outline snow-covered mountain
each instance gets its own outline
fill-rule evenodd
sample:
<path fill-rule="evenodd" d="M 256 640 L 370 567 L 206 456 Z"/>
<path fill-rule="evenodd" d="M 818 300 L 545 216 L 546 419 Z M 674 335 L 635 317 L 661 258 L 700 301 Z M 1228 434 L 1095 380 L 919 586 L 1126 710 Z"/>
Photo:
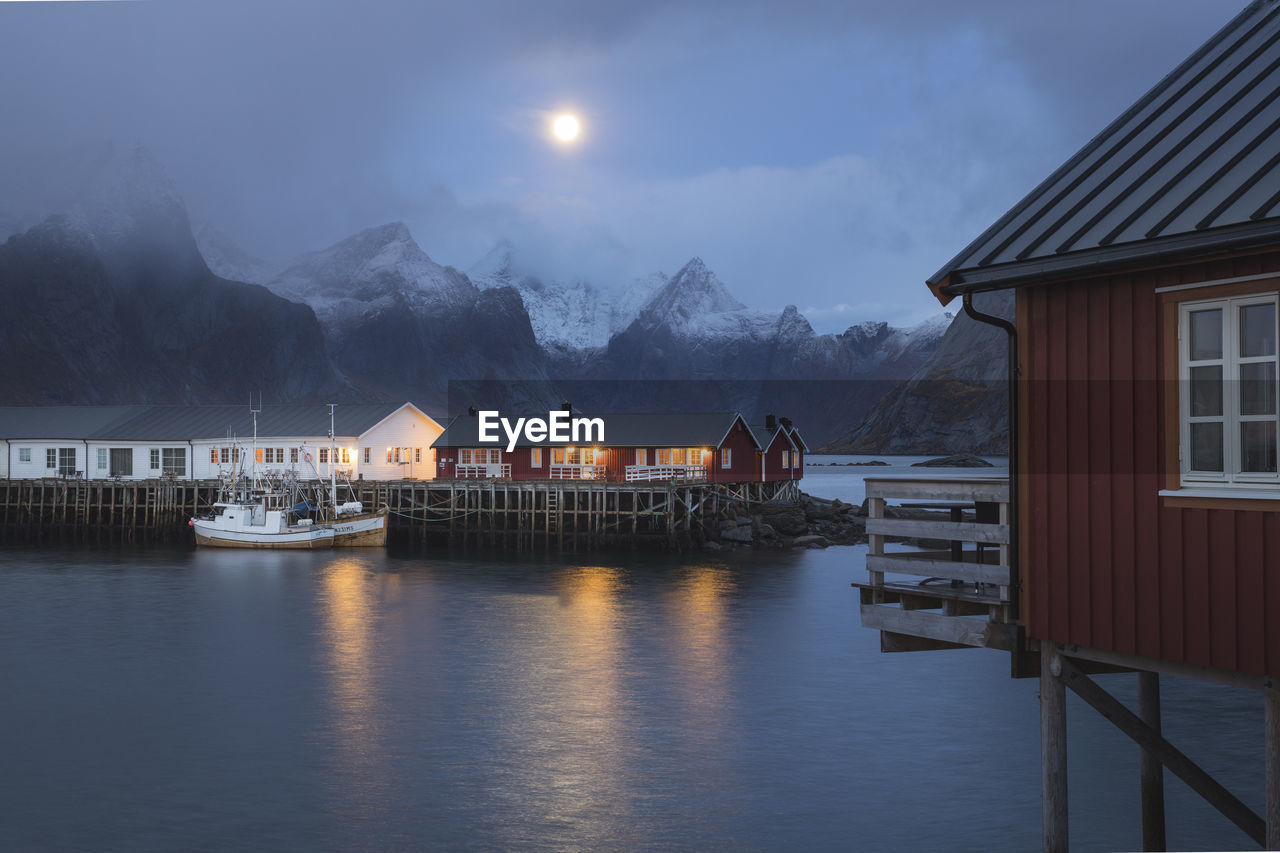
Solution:
<path fill-rule="evenodd" d="M 362 231 L 325 249 L 302 255 L 266 285 L 277 295 L 311 306 L 325 330 L 327 348 L 336 364 L 358 384 L 388 398 L 412 399 L 443 407 L 449 382 L 457 380 L 545 381 L 544 353 L 537 343 L 519 294 L 510 287 L 477 288 L 463 273 L 435 262 L 422 250 L 403 223 L 395 222 Z"/>
<path fill-rule="evenodd" d="M 206 222 L 195 226 L 194 234 L 198 248 L 210 270 L 216 275 L 224 279 L 258 284 L 265 284 L 276 276 L 280 271 L 276 265 L 248 254 L 226 234 Z"/>
<path fill-rule="evenodd" d="M 629 326 L 653 295 L 667 283 L 667 276 L 658 273 L 639 278 L 622 287 L 605 288 L 581 279 L 574 279 L 566 282 L 546 281 L 537 276 L 518 272 L 513 258 L 514 250 L 509 242 L 503 241 L 467 270 L 469 279 L 480 288 L 513 287 L 519 292 L 538 341 L 544 347 L 566 351 L 589 350 L 606 346 L 611 337 Z"/>
<path fill-rule="evenodd" d="M 474 302 L 479 292 L 467 277 L 452 268 L 439 265 L 420 248 L 403 222 L 395 222 L 365 230 L 323 250 L 302 255 L 266 285 L 274 292 L 286 298 L 310 305 L 325 326 L 339 325 L 373 310 L 384 310 L 394 307 L 411 307 L 417 312 Z"/>

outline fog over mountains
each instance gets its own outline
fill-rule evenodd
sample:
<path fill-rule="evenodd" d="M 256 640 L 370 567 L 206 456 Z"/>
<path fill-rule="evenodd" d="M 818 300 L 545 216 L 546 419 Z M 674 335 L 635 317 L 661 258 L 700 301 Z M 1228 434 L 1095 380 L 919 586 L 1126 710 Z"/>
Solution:
<path fill-rule="evenodd" d="M 837 334 L 817 334 L 793 305 L 777 313 L 747 308 L 703 261 L 694 257 L 670 275 L 660 272 L 629 282 L 553 281 L 522 267 L 518 248 L 503 242 L 463 272 L 432 260 L 401 222 L 379 225 L 279 266 L 252 257 L 210 223 L 193 230 L 180 194 L 145 148 L 107 156 L 63 209 L 0 245 L 0 287 L 10 298 L 0 326 L 9 363 L 31 365 L 0 380 L 3 403 L 234 402 L 260 391 L 268 401 L 409 399 L 444 415 L 451 380 L 502 389 L 506 405 L 536 405 L 568 397 L 583 411 L 701 410 L 735 407 L 756 418 L 769 411 L 795 418 L 813 447 L 858 426 L 866 412 L 897 383 L 915 374 L 937 348 L 951 321 L 945 314 L 909 330 L 866 321 Z"/>

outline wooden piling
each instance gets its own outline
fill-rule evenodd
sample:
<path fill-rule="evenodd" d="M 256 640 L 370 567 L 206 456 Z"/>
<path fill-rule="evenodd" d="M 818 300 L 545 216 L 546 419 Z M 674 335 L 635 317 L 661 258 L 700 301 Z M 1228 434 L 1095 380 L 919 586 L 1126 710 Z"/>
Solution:
<path fill-rule="evenodd" d="M 1143 851 L 1163 851 L 1167 849 L 1163 777 L 1164 769 L 1162 764 L 1150 750 L 1143 748 L 1140 753 L 1140 775 Z M 1161 721 L 1159 675 L 1154 672 L 1140 671 L 1138 677 L 1139 718 L 1157 733 L 1161 732 Z"/>
<path fill-rule="evenodd" d="M 1266 842 L 1265 846 L 1267 850 L 1280 850 L 1280 688 L 1269 687 L 1264 690 L 1265 718 L 1266 813 Z"/>
<path fill-rule="evenodd" d="M 1042 848 L 1045 853 L 1067 853 L 1069 848 L 1068 833 L 1068 811 L 1066 707 L 1065 686 L 1061 678 L 1061 659 L 1056 645 L 1044 642 L 1041 649 L 1040 702 L 1041 759 L 1042 767 Z"/>

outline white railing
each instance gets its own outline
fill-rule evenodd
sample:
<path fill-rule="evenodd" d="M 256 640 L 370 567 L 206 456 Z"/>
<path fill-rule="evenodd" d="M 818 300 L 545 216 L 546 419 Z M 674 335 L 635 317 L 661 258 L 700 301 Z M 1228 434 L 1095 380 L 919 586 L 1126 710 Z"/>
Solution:
<path fill-rule="evenodd" d="M 705 479 L 707 475 L 707 467 L 703 465 L 632 465 L 625 468 L 625 476 L 628 482 L 682 479 L 689 480 Z"/>
<path fill-rule="evenodd" d="M 576 464 L 568 464 L 566 465 L 550 465 L 549 470 L 549 478 L 554 479 L 597 480 L 606 479 L 607 470 L 605 465 Z"/>
<path fill-rule="evenodd" d="M 483 464 L 458 464 L 455 468 L 455 477 L 460 478 L 510 478 L 511 465 L 507 463 L 485 463 Z"/>

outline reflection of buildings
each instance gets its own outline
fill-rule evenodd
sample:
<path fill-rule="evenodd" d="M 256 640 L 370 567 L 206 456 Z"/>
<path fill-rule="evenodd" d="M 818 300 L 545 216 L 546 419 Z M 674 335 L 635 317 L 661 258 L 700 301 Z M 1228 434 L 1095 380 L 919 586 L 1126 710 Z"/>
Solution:
<path fill-rule="evenodd" d="M 334 561 L 325 568 L 320 588 L 320 611 L 323 617 L 321 640 L 326 651 L 327 701 L 331 715 L 332 744 L 348 791 L 368 796 L 382 787 L 379 721 L 382 717 L 376 677 L 380 667 L 375 654 L 375 633 L 380 620 L 379 605 L 365 559 L 346 557 Z M 386 582 L 395 582 L 395 576 L 378 576 Z"/>
<path fill-rule="evenodd" d="M 720 722 L 714 731 L 722 731 L 724 718 L 730 709 L 729 647 L 726 622 L 727 594 L 733 589 L 732 573 L 724 566 L 692 566 L 670 595 L 668 603 L 673 622 L 672 636 L 677 645 L 672 658 L 678 662 L 676 684 L 689 713 L 702 718 L 704 731 L 708 722 Z"/>

